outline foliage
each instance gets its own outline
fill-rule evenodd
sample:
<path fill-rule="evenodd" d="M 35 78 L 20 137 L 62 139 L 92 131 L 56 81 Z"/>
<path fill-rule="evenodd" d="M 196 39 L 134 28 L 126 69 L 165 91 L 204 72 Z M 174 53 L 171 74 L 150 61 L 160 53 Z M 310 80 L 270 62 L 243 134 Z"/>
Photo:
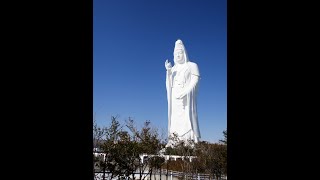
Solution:
<path fill-rule="evenodd" d="M 156 157 L 158 153 L 163 146 L 160 139 L 158 134 L 157 129 L 151 128 L 150 121 L 146 121 L 141 129 L 136 128 L 134 121 L 130 118 L 123 127 L 117 119 L 117 117 L 111 116 L 111 123 L 108 127 L 103 129 L 95 128 L 94 130 L 101 131 L 94 134 L 97 135 L 104 134 L 103 140 L 99 147 L 101 148 L 101 150 L 106 156 L 104 160 L 100 160 L 100 166 L 103 172 L 103 179 L 107 178 L 106 177 L 106 172 L 111 174 L 108 179 L 115 177 L 121 178 L 130 176 L 134 179 L 134 174 L 138 169 L 140 172 L 140 179 L 144 179 L 148 175 L 143 175 L 143 171 L 148 170 L 149 174 L 151 174 L 153 169 L 160 168 L 164 160 L 164 159 Z M 146 154 L 156 156 L 147 161 L 143 161 L 139 155 Z M 127 132 L 124 128 L 128 128 Z"/>
<path fill-rule="evenodd" d="M 173 135 L 171 140 L 176 144 L 171 147 L 167 147 L 165 154 L 170 155 L 178 155 L 184 157 L 184 160 L 171 161 L 167 161 L 163 167 L 169 170 L 178 171 L 183 172 L 183 175 L 189 174 L 204 173 L 210 174 L 218 179 L 223 175 L 227 175 L 227 130 L 223 131 L 224 136 L 224 140 L 221 140 L 222 143 L 211 143 L 204 141 L 198 142 L 200 143 L 188 142 L 187 144 L 182 141 L 178 140 L 176 135 Z M 191 162 L 186 159 L 192 156 L 194 157 Z"/>
<path fill-rule="evenodd" d="M 219 144 L 215 143 L 213 144 L 204 141 L 199 143 L 198 142 L 196 149 L 197 158 L 198 162 L 202 162 L 198 165 L 199 171 L 203 171 L 204 169 L 204 172 L 209 173 L 213 175 L 217 178 L 221 178 L 222 175 L 226 175 L 227 173 L 227 146 L 224 144 Z"/>
<path fill-rule="evenodd" d="M 182 172 L 182 177 L 199 173 L 208 173 L 214 176 L 218 179 L 227 174 L 227 130 L 223 131 L 224 139 L 218 141 L 221 143 L 211 143 L 204 141 L 197 143 L 191 141 L 185 142 L 180 140 L 176 134 L 169 138 L 170 142 L 173 142 L 172 146 L 166 147 L 159 137 L 158 129 L 151 127 L 151 121 L 145 121 L 142 128 L 137 128 L 135 122 L 130 118 L 127 120 L 125 125 L 121 125 L 117 118 L 112 116 L 110 125 L 104 128 L 98 127 L 94 120 L 94 132 L 93 136 L 95 148 L 98 147 L 105 156 L 94 157 L 94 165 L 100 164 L 99 165 L 103 173 L 103 179 L 111 179 L 115 177 L 119 179 L 126 178 L 135 179 L 134 173 L 138 171 L 139 173 L 139 179 L 144 179 L 149 175 L 151 176 L 154 171 L 164 169 Z M 165 152 L 163 153 L 170 156 L 177 155 L 182 157 L 176 161 L 168 160 L 166 161 L 160 154 L 165 147 Z M 149 155 L 147 159 L 140 159 L 143 154 Z M 107 172 L 110 176 L 106 176 Z M 147 174 L 142 173 L 147 171 Z"/>
<path fill-rule="evenodd" d="M 224 130 L 223 133 L 224 139 L 222 140 L 220 140 L 218 141 L 224 144 L 227 145 L 227 130 Z"/>

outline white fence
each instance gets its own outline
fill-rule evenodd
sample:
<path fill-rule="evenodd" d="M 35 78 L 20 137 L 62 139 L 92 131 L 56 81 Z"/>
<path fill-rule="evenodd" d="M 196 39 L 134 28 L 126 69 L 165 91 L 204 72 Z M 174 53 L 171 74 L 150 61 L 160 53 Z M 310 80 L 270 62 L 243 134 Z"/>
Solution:
<path fill-rule="evenodd" d="M 146 177 L 145 180 L 182 180 L 180 179 L 189 180 L 216 180 L 208 174 L 185 174 L 182 172 L 173 171 L 169 171 L 167 175 L 166 169 L 161 172 L 161 178 L 160 176 L 160 172 L 153 172 L 150 178 L 150 175 L 147 175 L 147 173 L 143 173 L 143 177 Z M 111 174 L 108 172 L 106 172 L 105 175 L 105 180 L 115 180 L 121 179 L 128 180 L 133 180 L 132 175 L 128 178 L 129 177 L 117 178 L 119 177 L 113 178 L 111 179 Z M 95 172 L 95 180 L 103 180 L 103 172 Z M 140 176 L 140 174 L 139 173 L 135 173 L 135 180 L 139 180 Z M 227 178 L 228 177 L 224 176 L 220 179 L 223 180 L 227 180 Z"/>

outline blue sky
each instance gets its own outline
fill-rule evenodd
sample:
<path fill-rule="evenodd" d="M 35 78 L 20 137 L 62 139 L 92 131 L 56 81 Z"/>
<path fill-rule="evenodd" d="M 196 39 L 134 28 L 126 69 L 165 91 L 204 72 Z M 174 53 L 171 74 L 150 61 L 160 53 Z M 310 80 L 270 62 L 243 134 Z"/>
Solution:
<path fill-rule="evenodd" d="M 118 116 L 121 123 L 130 116 L 140 128 L 145 120 L 150 120 L 152 125 L 158 128 L 160 132 L 167 132 L 167 103 L 165 81 L 165 70 L 164 63 L 167 58 L 173 66 L 173 54 L 174 44 L 177 39 L 181 39 L 185 46 L 190 60 L 198 64 L 201 76 L 198 97 L 198 114 L 200 131 L 202 136 L 201 140 L 216 142 L 223 137 L 222 131 L 227 127 L 227 11 L 227 0 L 222 0 L 143 0 L 93 0 L 93 21 L 93 113 L 98 125 L 109 125 L 111 116 Z"/>

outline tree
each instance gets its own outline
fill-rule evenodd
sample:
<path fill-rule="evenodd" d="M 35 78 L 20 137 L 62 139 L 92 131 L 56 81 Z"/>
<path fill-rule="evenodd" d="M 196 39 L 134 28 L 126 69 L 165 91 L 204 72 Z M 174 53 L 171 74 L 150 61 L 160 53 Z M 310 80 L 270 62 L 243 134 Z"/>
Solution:
<path fill-rule="evenodd" d="M 157 163 L 161 163 L 161 159 L 157 158 L 162 147 L 161 141 L 159 137 L 157 129 L 153 128 L 151 128 L 150 124 L 152 123 L 148 120 L 144 122 L 144 126 L 139 131 L 136 127 L 134 122 L 130 117 L 126 125 L 128 128 L 132 133 L 133 138 L 137 144 L 137 151 L 141 154 L 148 154 L 150 157 L 149 156 L 147 160 L 142 160 L 139 156 L 138 167 L 139 171 L 140 179 L 145 179 L 149 174 L 151 177 L 152 171 L 154 168 L 161 167 L 161 166 L 162 165 Z M 148 171 L 145 175 L 144 173 L 148 168 Z"/>
<path fill-rule="evenodd" d="M 103 130 L 104 137 L 103 142 L 100 146 L 100 148 L 105 155 L 104 159 L 100 161 L 100 166 L 103 172 L 102 178 L 106 180 L 106 176 L 107 170 L 109 175 L 107 179 L 111 179 L 118 176 L 118 179 L 124 178 L 128 178 L 135 179 L 135 173 L 138 169 L 140 173 L 140 179 L 144 179 L 149 174 L 152 175 L 152 170 L 156 168 L 161 167 L 162 159 L 157 158 L 159 152 L 162 146 L 161 142 L 158 135 L 157 129 L 151 128 L 150 121 L 146 121 L 141 129 L 136 128 L 134 122 L 130 117 L 125 126 L 122 126 L 117 119 L 117 117 L 111 116 L 111 124 Z M 144 153 L 154 156 L 150 161 L 143 161 L 139 156 Z M 148 168 L 148 174 L 143 173 Z M 128 128 L 129 131 L 124 130 L 124 127 Z M 97 134 L 102 134 L 100 133 L 94 133 Z"/>
<path fill-rule="evenodd" d="M 197 160 L 200 164 L 197 164 L 198 168 L 198 172 L 203 172 L 208 173 L 215 177 L 215 179 L 221 179 L 221 176 L 227 174 L 227 145 L 225 144 L 213 143 L 214 144 L 204 141 L 200 142 L 196 145 L 196 152 Z"/>
<path fill-rule="evenodd" d="M 111 118 L 111 122 L 110 127 L 106 128 L 105 139 L 105 140 L 101 147 L 102 151 L 105 153 L 105 157 L 103 162 L 101 162 L 101 166 L 103 169 L 103 179 L 105 179 L 105 175 L 107 168 L 111 175 L 111 179 L 116 176 L 121 176 L 123 173 L 120 168 L 123 165 L 117 161 L 117 157 L 119 156 L 117 149 L 118 149 L 118 145 L 117 144 L 120 139 L 118 138 L 122 137 L 123 138 L 125 136 L 120 136 L 122 132 L 121 131 L 120 123 L 117 121 L 116 117 L 112 116 Z"/>
<path fill-rule="evenodd" d="M 101 140 L 102 142 L 103 138 L 106 134 L 106 129 L 105 127 L 101 127 L 96 123 L 96 119 L 94 117 L 93 124 L 93 143 L 94 151 L 98 151 L 101 145 Z"/>
<path fill-rule="evenodd" d="M 103 173 L 102 178 L 106 180 L 106 172 L 108 169 L 108 173 L 111 174 L 108 178 L 109 179 L 116 177 L 120 178 L 127 177 L 132 174 L 135 170 L 135 160 L 139 156 L 135 151 L 135 144 L 132 140 L 128 132 L 123 130 L 122 126 L 116 118 L 118 117 L 111 116 L 111 122 L 110 126 L 106 128 L 105 139 L 101 147 L 102 151 L 105 155 L 104 161 L 99 165 L 102 167 Z"/>
<path fill-rule="evenodd" d="M 165 154 L 170 155 L 178 155 L 184 158 L 174 161 L 167 161 L 165 167 L 169 170 L 179 171 L 183 173 L 183 178 L 189 178 L 186 176 L 192 176 L 198 173 L 206 173 L 210 174 L 216 178 L 214 179 L 221 179 L 222 175 L 227 175 L 227 130 L 223 131 L 224 140 L 219 141 L 223 143 L 210 143 L 205 141 L 201 141 L 197 143 L 190 141 L 187 143 L 179 140 L 178 136 L 174 134 L 170 137 L 172 142 L 174 142 L 172 147 L 167 147 L 165 153 Z M 191 161 L 190 160 L 191 157 L 193 157 Z"/>
<path fill-rule="evenodd" d="M 185 177 L 190 175 L 192 176 L 195 172 L 194 170 L 193 172 L 192 162 L 191 158 L 194 158 L 194 151 L 195 143 L 193 140 L 189 140 L 186 142 L 180 139 L 177 134 L 173 133 L 169 138 L 169 142 L 171 142 L 171 146 L 166 147 L 165 155 L 169 155 L 169 159 L 166 163 L 166 166 L 167 170 L 171 169 L 169 170 L 179 171 L 183 173 L 182 175 L 183 177 L 181 178 L 185 178 Z M 177 155 L 182 157 L 177 160 L 175 161 L 170 161 L 170 156 L 172 155 Z M 167 177 L 168 175 L 168 171 L 167 172 Z"/>
<path fill-rule="evenodd" d="M 96 122 L 95 116 L 94 115 L 93 122 L 93 150 L 95 153 L 99 153 L 100 151 L 103 139 L 103 138 L 106 134 L 106 128 L 104 127 L 100 127 Z M 101 170 L 100 167 L 102 166 L 100 166 L 104 161 L 104 157 L 98 154 L 97 156 L 93 156 L 93 169 L 94 177 L 97 178 L 95 172 L 97 170 Z"/>
<path fill-rule="evenodd" d="M 215 178 L 220 180 L 222 175 L 227 173 L 227 162 L 226 145 L 216 144 L 211 144 L 208 149 L 209 154 L 208 155 L 208 161 L 209 172 L 217 177 Z"/>
<path fill-rule="evenodd" d="M 227 144 L 227 129 L 223 131 L 224 140 L 223 138 L 223 140 L 219 140 L 219 142 L 224 143 L 226 146 Z"/>

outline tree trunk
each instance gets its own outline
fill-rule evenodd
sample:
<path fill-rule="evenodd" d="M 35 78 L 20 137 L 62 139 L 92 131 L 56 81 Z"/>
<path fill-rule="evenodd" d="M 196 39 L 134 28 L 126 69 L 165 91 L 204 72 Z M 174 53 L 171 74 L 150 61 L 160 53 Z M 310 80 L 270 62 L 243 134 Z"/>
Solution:
<path fill-rule="evenodd" d="M 169 161 L 168 159 L 167 162 L 166 167 L 167 165 L 166 172 L 166 180 L 168 180 L 169 171 L 168 166 L 169 168 L 169 163 L 168 165 Z"/>
<path fill-rule="evenodd" d="M 106 157 L 104 157 L 104 161 L 103 174 L 103 180 L 105 180 L 105 176 L 106 166 L 106 159 L 107 161 Z"/>
<path fill-rule="evenodd" d="M 133 169 L 132 174 L 132 179 L 135 180 L 135 171 Z"/>

